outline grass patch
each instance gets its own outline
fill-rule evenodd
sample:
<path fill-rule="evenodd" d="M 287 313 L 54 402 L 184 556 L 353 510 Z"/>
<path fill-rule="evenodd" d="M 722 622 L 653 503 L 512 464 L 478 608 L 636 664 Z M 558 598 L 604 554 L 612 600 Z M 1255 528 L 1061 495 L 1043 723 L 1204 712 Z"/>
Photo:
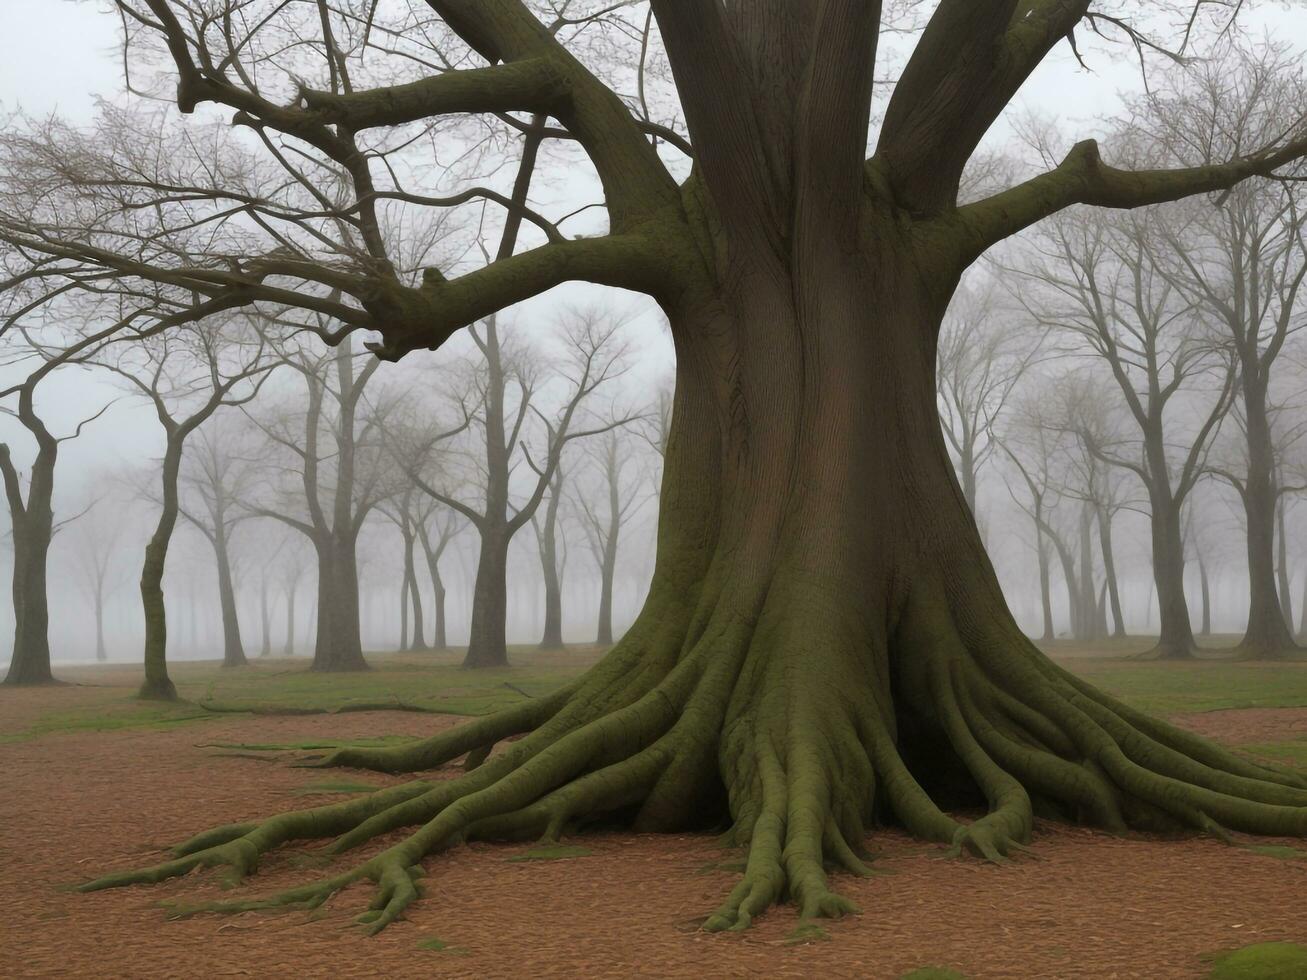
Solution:
<path fill-rule="evenodd" d="M 964 974 L 955 970 L 930 966 L 926 966 L 901 975 L 900 980 L 967 980 Z"/>
<path fill-rule="evenodd" d="M 1229 709 L 1283 707 L 1307 707 L 1307 663 L 1271 663 L 1199 661 L 1175 663 L 1082 659 L 1063 664 L 1095 685 L 1140 710 L 1159 716 Z M 1307 761 L 1306 745 L 1303 760 Z"/>
<path fill-rule="evenodd" d="M 133 729 L 166 729 L 193 722 L 212 720 L 214 715 L 197 710 L 194 705 L 146 705 L 133 701 L 123 703 L 110 702 L 98 704 L 93 709 L 71 712 L 53 712 L 45 715 L 27 729 L 18 732 L 0 733 L 0 744 L 20 742 L 52 734 Z"/>
<path fill-rule="evenodd" d="M 1282 742 L 1238 745 L 1239 750 L 1244 753 L 1262 756 L 1281 762 L 1286 762 L 1296 766 L 1307 767 L 1307 740 L 1293 740 Z"/>
<path fill-rule="evenodd" d="M 506 859 L 509 862 L 547 861 L 554 860 L 563 860 L 591 856 L 593 851 L 585 847 L 573 845 L 549 845 L 538 847 Z"/>
<path fill-rule="evenodd" d="M 1273 942 L 1252 945 L 1229 952 L 1215 955 L 1213 968 L 1208 975 L 1208 980 L 1300 980 L 1307 975 L 1307 947 L 1296 944 L 1283 942 Z"/>

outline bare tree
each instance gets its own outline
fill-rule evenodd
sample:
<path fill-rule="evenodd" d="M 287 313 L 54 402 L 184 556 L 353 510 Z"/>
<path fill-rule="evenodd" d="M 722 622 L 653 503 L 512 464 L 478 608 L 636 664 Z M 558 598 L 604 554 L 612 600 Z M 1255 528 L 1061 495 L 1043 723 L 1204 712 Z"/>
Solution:
<path fill-rule="evenodd" d="M 978 473 L 994 453 L 993 433 L 995 424 L 1024 373 L 1039 355 L 1040 337 L 1020 324 L 1013 312 L 1000 309 L 996 284 L 989 278 L 977 287 L 962 285 L 955 294 L 940 331 L 937 359 L 936 381 L 942 427 L 959 476 L 964 498 L 983 529 L 976 507 Z"/>
<path fill-rule="evenodd" d="M 597 494 L 581 490 L 576 494 L 577 506 L 585 533 L 600 576 L 600 596 L 596 637 L 597 645 L 611 645 L 614 641 L 612 621 L 613 587 L 617 564 L 620 531 L 647 498 L 641 491 L 645 481 L 642 474 L 630 472 L 634 454 L 629 438 L 620 430 L 614 430 L 595 440 L 588 453 L 599 476 Z"/>
<path fill-rule="evenodd" d="M 1277 657 L 1295 649 L 1286 580 L 1280 575 L 1277 589 L 1276 534 L 1279 456 L 1274 433 L 1273 380 L 1287 338 L 1299 323 L 1299 298 L 1307 271 L 1307 216 L 1295 181 L 1258 179 L 1171 213 L 1175 220 L 1159 223 L 1154 265 L 1224 331 L 1235 360 L 1243 466 L 1214 468 L 1237 492 L 1244 507 L 1250 592 L 1248 620 L 1240 650 L 1245 657 Z M 1184 76 L 1179 89 L 1157 90 L 1150 96 L 1145 125 L 1168 164 L 1201 165 L 1289 130 L 1300 122 L 1307 87 L 1295 71 L 1300 55 L 1273 44 L 1257 56 L 1235 47 Z M 1300 167 L 1285 174 L 1302 180 Z"/>
<path fill-rule="evenodd" d="M 554 468 L 542 521 L 537 513 L 532 515 L 531 523 L 535 532 L 542 571 L 544 594 L 544 619 L 540 644 L 540 649 L 555 649 L 563 647 L 562 626 L 562 582 L 566 560 L 566 544 L 564 539 L 560 555 L 559 516 L 565 490 L 565 470 L 561 462 Z"/>
<path fill-rule="evenodd" d="M 571 390 L 556 418 L 549 420 L 535 403 L 541 394 L 537 366 L 526 351 L 505 348 L 495 316 L 468 329 L 480 354 L 476 420 L 484 445 L 477 458 L 483 493 L 480 509 L 431 484 L 415 472 L 418 485 L 433 498 L 462 515 L 478 531 L 480 547 L 474 587 L 469 646 L 464 667 L 506 666 L 507 560 L 510 541 L 535 513 L 552 480 L 565 446 L 574 440 L 605 432 L 630 420 L 626 418 L 579 429 L 572 424 L 581 405 L 602 387 L 623 374 L 625 348 L 619 336 L 623 318 L 593 309 L 572 312 L 565 321 L 569 357 L 561 373 Z M 512 478 L 519 449 L 536 475 L 519 506 L 512 502 Z M 538 464 L 525 447 L 525 431 L 534 414 L 545 428 L 545 448 Z"/>
<path fill-rule="evenodd" d="M 149 699 L 176 700 L 177 692 L 167 672 L 167 627 L 163 585 L 167 554 L 180 509 L 180 473 L 186 440 L 222 407 L 245 405 L 254 398 L 276 364 L 268 361 L 264 335 L 243 317 L 218 317 L 181 327 L 120 351 L 114 359 L 101 359 L 100 364 L 124 380 L 151 405 L 164 432 L 165 446 L 160 468 L 160 512 L 153 535 L 146 547 L 140 585 L 145 622 L 144 655 L 145 678 L 138 696 Z M 245 663 L 243 651 L 235 647 L 223 661 L 227 667 Z"/>
<path fill-rule="evenodd" d="M 303 379 L 307 396 L 299 418 L 253 419 L 269 440 L 293 461 L 286 473 L 290 484 L 280 487 L 283 503 L 251 504 L 252 513 L 279 521 L 304 535 L 315 549 L 318 570 L 316 632 L 313 670 L 340 671 L 368 669 L 362 651 L 359 610 L 358 536 L 369 514 L 386 492 L 383 477 L 388 470 L 378 464 L 381 459 L 379 415 L 364 403 L 364 394 L 382 362 L 372 358 L 359 370 L 350 340 L 345 339 L 329 355 L 312 354 L 298 347 L 282 353 L 281 360 Z M 360 452 L 365 450 L 372 465 L 359 470 Z"/>
<path fill-rule="evenodd" d="M 1032 316 L 1102 360 L 1139 431 L 1136 447 L 1100 445 L 1087 428 L 1080 433 L 1087 449 L 1108 464 L 1134 472 L 1147 491 L 1152 529 L 1152 552 L 1161 624 L 1154 656 L 1169 658 L 1189 657 L 1195 647 L 1183 581 L 1184 555 L 1182 516 L 1185 500 L 1201 476 L 1213 435 L 1228 410 L 1233 393 L 1234 369 L 1213 341 L 1193 309 L 1155 266 L 1152 246 L 1159 234 L 1149 213 L 1136 213 L 1116 221 L 1084 213 L 1064 215 L 1049 224 L 1036 247 L 1038 256 L 1024 273 L 1042 288 L 1038 298 L 1023 296 L 1022 301 Z M 1191 431 L 1179 432 L 1175 417 L 1180 409 L 1199 422 Z"/>
<path fill-rule="evenodd" d="M 213 549 L 223 636 L 223 665 L 229 667 L 245 665 L 246 657 L 241 635 L 231 552 L 232 537 L 237 527 L 253 515 L 241 505 L 252 489 L 254 474 L 242 446 L 243 430 L 219 416 L 197 430 L 192 449 L 184 461 L 180 476 L 183 497 L 190 497 L 193 502 L 182 500 L 179 504 L 179 514 L 205 538 Z"/>

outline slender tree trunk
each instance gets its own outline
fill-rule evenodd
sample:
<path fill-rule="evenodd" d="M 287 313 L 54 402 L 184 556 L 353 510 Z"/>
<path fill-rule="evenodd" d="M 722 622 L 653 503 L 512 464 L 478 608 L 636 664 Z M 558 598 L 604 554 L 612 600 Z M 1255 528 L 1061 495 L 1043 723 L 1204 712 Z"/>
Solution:
<path fill-rule="evenodd" d="M 1290 633 L 1294 622 L 1291 593 L 1291 577 L 1289 573 L 1289 567 L 1285 513 L 1285 498 L 1281 496 L 1277 505 L 1277 581 L 1282 613 Z"/>
<path fill-rule="evenodd" d="M 97 581 L 94 602 L 96 642 L 96 662 L 107 662 L 107 652 L 104 634 L 104 612 L 103 585 L 102 581 Z"/>
<path fill-rule="evenodd" d="M 288 657 L 293 656 L 295 648 L 296 606 L 297 582 L 286 590 L 286 622 L 284 651 L 284 656 Z"/>
<path fill-rule="evenodd" d="M 419 593 L 415 559 L 415 535 L 410 531 L 404 535 L 405 561 L 404 576 L 407 590 L 406 601 L 411 604 L 412 614 L 412 639 L 410 645 L 411 650 L 426 650 L 424 615 Z"/>
<path fill-rule="evenodd" d="M 144 649 L 144 680 L 139 692 L 139 697 L 157 700 L 176 700 L 177 693 L 167 671 L 167 617 L 163 586 L 168 548 L 179 514 L 178 479 L 183 447 L 183 439 L 169 432 L 161 472 L 162 505 L 156 528 L 146 548 L 140 583 L 145 626 Z"/>
<path fill-rule="evenodd" d="M 1200 576 L 1201 600 L 1201 627 L 1199 635 L 1205 638 L 1211 636 L 1211 605 L 1210 582 L 1207 567 L 1200 549 L 1197 555 L 1197 560 Z"/>
<path fill-rule="evenodd" d="M 268 582 L 266 574 L 260 576 L 260 609 L 261 633 L 260 658 L 271 656 L 272 643 L 271 638 L 271 614 Z"/>
<path fill-rule="evenodd" d="M 1124 638 L 1126 634 L 1118 581 L 1115 566 L 1112 532 L 1112 516 L 1108 508 L 1100 508 L 1098 514 L 1099 537 L 1107 589 L 1113 623 L 1111 636 L 1117 639 Z"/>
<path fill-rule="evenodd" d="M 409 612 L 410 579 L 407 568 L 401 578 L 399 597 L 400 617 L 400 634 L 397 649 L 401 652 L 406 652 L 409 648 L 409 632 L 408 628 Z"/>
<path fill-rule="evenodd" d="M 426 552 L 429 574 L 432 585 L 432 605 L 434 624 L 432 650 L 441 651 L 448 649 L 445 614 L 446 592 L 439 568 L 440 554 L 430 548 Z"/>
<path fill-rule="evenodd" d="M 1080 508 L 1079 529 L 1079 601 L 1081 612 L 1081 634 L 1079 638 L 1087 642 L 1094 642 L 1102 639 L 1106 632 L 1103 619 L 1099 614 L 1099 604 L 1094 582 L 1093 555 L 1093 523 L 1096 509 L 1087 501 L 1083 501 Z"/>
<path fill-rule="evenodd" d="M 223 667 L 238 667 L 247 665 L 240 629 L 238 608 L 235 592 L 225 527 L 220 519 L 215 525 L 212 541 L 215 553 L 223 639 Z"/>
<path fill-rule="evenodd" d="M 1307 569 L 1304 573 L 1299 613 L 1300 617 L 1298 635 L 1299 642 L 1303 644 L 1307 644 Z"/>
<path fill-rule="evenodd" d="M 563 491 L 563 470 L 561 465 L 556 468 L 550 489 L 550 497 L 546 506 L 544 519 L 538 535 L 538 542 L 544 590 L 544 621 L 541 640 L 539 645 L 541 649 L 554 649 L 563 647 L 561 579 L 558 566 L 557 541 L 557 519 Z"/>

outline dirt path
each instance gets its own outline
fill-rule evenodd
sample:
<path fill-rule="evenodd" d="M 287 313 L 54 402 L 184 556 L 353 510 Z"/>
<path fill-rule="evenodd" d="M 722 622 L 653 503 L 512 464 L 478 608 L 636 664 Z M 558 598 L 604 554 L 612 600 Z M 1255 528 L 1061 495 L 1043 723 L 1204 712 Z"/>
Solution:
<path fill-rule="evenodd" d="M 328 779 L 394 782 L 373 774 L 328 774 L 287 768 L 283 764 L 222 756 L 196 742 L 271 742 L 429 731 L 442 720 L 398 712 L 360 715 L 220 720 L 176 729 L 54 735 L 0 746 L 0 977 L 432 977 L 893 977 L 925 965 L 950 966 L 973 978 L 1199 977 L 1205 952 L 1271 940 L 1307 941 L 1307 862 L 1285 862 L 1207 840 L 1118 839 L 1083 830 L 1041 824 L 1036 839 L 1037 857 L 1006 868 L 939 859 L 940 850 L 885 832 L 869 841 L 885 874 L 868 880 L 840 879 L 840 889 L 863 908 L 862 916 L 824 925 L 829 941 L 786 945 L 797 918 L 791 910 L 772 911 L 744 935 L 711 936 L 695 928 L 735 881 L 732 871 L 703 868 L 727 859 L 710 838 L 609 835 L 584 838 L 592 856 L 549 862 L 508 862 L 528 847 L 476 845 L 428 860 L 427 894 L 402 921 L 374 939 L 365 939 L 349 925 L 370 897 L 364 886 L 337 895 L 316 922 L 303 913 L 166 920 L 159 900 L 196 901 L 221 895 L 214 876 L 202 874 L 160 886 L 81 895 L 56 889 L 99 872 L 156 860 L 159 849 L 210 825 L 341 798 L 295 792 Z M 1280 718 L 1226 719 L 1226 731 L 1257 739 L 1303 731 L 1307 710 Z M 313 873 L 292 866 L 301 849 L 271 855 L 247 891 L 285 887 Z M 420 949 L 429 939 L 441 939 L 456 951 Z"/>

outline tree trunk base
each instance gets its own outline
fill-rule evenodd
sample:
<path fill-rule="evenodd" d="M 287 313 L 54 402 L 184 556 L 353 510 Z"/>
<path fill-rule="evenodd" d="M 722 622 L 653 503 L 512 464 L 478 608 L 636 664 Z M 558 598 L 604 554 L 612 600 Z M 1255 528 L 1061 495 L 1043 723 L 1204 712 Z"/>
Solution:
<path fill-rule="evenodd" d="M 138 698 L 143 700 L 166 701 L 175 701 L 179 700 L 175 686 L 170 679 L 165 678 L 161 681 L 147 681 L 143 683 L 137 694 Z"/>
<path fill-rule="evenodd" d="M 407 827 L 412 834 L 355 867 L 270 897 L 209 903 L 182 912 L 315 907 L 348 884 L 369 878 L 378 890 L 362 921 L 372 933 L 395 921 L 417 897 L 423 860 L 469 840 L 558 839 L 600 819 L 623 819 L 638 831 L 682 831 L 729 824 L 728 841 L 748 850 L 744 876 L 704 925 L 708 930 L 741 929 L 786 896 L 804 917 L 837 916 L 857 910 L 833 891 L 827 867 L 868 875 L 863 843 L 869 828 L 892 821 L 921 838 L 998 863 L 1027 848 L 1036 812 L 1115 830 L 1192 831 L 1225 837 L 1228 830 L 1279 836 L 1307 835 L 1307 779 L 1283 767 L 1242 758 L 1190 733 L 1144 715 L 1087 685 L 1046 658 L 1000 615 L 954 615 L 943 598 L 906 603 L 890 633 L 867 648 L 848 642 L 854 627 L 809 596 L 801 623 L 745 623 L 730 615 L 710 623 L 688 644 L 683 624 L 659 608 L 583 677 L 560 691 L 403 747 L 338 749 L 316 764 L 398 773 L 429 771 L 469 754 L 484 763 L 448 780 L 408 782 L 358 799 L 208 831 L 176 848 L 170 862 L 89 882 L 83 890 L 161 881 L 199 867 L 224 866 L 236 880 L 253 871 L 260 855 L 291 840 L 331 838 L 330 856 Z M 985 815 L 965 823 L 946 809 L 984 807 Z"/>

